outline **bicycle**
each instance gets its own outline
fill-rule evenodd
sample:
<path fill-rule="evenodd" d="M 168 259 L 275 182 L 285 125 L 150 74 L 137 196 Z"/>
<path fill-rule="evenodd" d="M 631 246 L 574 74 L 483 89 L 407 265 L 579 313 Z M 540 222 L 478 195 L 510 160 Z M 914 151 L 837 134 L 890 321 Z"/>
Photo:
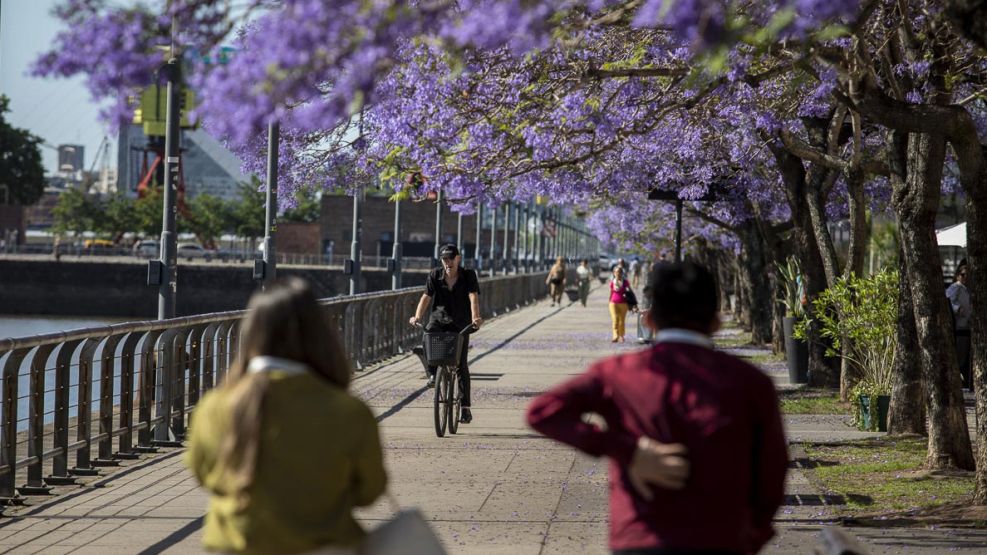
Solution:
<path fill-rule="evenodd" d="M 459 382 L 460 373 L 459 366 L 464 337 L 478 329 L 473 323 L 459 332 L 433 332 L 424 334 L 424 353 L 427 364 L 431 366 L 437 366 L 434 391 L 433 412 L 436 437 L 444 437 L 447 427 L 450 434 L 457 434 L 462 410 L 462 393 Z"/>

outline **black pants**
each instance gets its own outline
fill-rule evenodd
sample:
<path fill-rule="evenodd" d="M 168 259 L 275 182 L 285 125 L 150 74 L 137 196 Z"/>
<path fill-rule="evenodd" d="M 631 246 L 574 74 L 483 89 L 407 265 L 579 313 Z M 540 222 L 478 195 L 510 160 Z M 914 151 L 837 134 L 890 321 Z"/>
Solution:
<path fill-rule="evenodd" d="M 962 378 L 962 387 L 972 390 L 972 378 L 970 364 L 971 344 L 970 329 L 959 329 L 955 331 L 955 347 L 960 371 Z"/>
<path fill-rule="evenodd" d="M 470 392 L 470 374 L 468 366 L 468 357 L 469 335 L 463 336 L 463 342 L 459 364 L 459 383 L 462 394 L 462 407 L 471 407 Z M 437 366 L 427 366 L 427 371 L 430 376 L 434 376 L 437 370 Z"/>
<path fill-rule="evenodd" d="M 612 555 L 741 555 L 741 552 L 737 552 L 720 550 L 687 550 L 672 548 L 641 548 L 639 549 L 614 550 Z"/>

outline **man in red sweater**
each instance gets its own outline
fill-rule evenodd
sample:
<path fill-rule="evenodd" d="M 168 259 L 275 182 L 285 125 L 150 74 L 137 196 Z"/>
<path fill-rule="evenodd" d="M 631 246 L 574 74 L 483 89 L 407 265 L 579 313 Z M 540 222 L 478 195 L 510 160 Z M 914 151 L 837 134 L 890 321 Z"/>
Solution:
<path fill-rule="evenodd" d="M 655 347 L 600 360 L 579 376 L 534 399 L 527 412 L 528 425 L 541 433 L 591 455 L 610 457 L 610 547 L 616 555 L 756 554 L 774 534 L 771 519 L 782 502 L 788 457 L 776 392 L 772 381 L 756 367 L 715 349 L 709 336 L 719 328 L 715 282 L 708 269 L 692 263 L 658 264 L 651 278 L 651 310 L 645 315 L 648 325 L 657 330 Z M 606 421 L 606 429 L 583 421 L 586 414 L 597 414 Z"/>

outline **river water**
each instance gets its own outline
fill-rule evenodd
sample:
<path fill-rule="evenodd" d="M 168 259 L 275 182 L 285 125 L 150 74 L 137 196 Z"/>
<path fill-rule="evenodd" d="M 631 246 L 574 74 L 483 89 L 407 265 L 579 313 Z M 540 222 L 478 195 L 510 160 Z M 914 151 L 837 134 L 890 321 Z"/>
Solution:
<path fill-rule="evenodd" d="M 86 317 L 34 316 L 10 316 L 0 314 L 0 338 L 17 337 L 22 337 L 103 325 L 111 323 L 116 323 L 126 321 L 125 319 L 116 318 Z"/>
<path fill-rule="evenodd" d="M 0 314 L 0 338 L 31 336 L 129 321 L 121 318 L 95 317 L 12 316 Z M 21 364 L 18 382 L 18 416 L 17 431 L 27 430 L 27 417 L 29 406 L 29 364 L 30 356 Z M 47 410 L 43 421 L 47 424 L 53 422 L 54 390 L 54 370 L 53 359 L 49 357 L 49 363 L 45 373 L 45 386 L 44 401 Z M 75 407 L 78 403 L 78 354 L 72 357 L 69 379 L 69 401 L 71 416 L 77 416 Z M 116 362 L 114 373 L 114 403 L 119 402 L 120 372 L 119 362 Z M 97 378 L 92 385 L 92 405 L 96 410 L 100 396 L 100 385 Z M 0 411 L 3 407 L 3 401 L 0 397 Z M 1 362 L 7 357 L 0 357 Z"/>

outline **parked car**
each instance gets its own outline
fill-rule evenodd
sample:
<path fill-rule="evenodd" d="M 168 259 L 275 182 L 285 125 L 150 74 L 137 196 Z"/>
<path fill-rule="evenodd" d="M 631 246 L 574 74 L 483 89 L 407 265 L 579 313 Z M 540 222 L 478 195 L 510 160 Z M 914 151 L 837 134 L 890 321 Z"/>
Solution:
<path fill-rule="evenodd" d="M 136 257 L 151 259 L 159 256 L 159 242 L 156 240 L 144 240 L 137 242 L 134 246 L 134 253 Z"/>
<path fill-rule="evenodd" d="M 100 250 L 113 249 L 116 245 L 111 241 L 103 239 L 88 239 L 83 242 L 83 247 L 88 250 Z"/>
<path fill-rule="evenodd" d="M 205 249 L 197 243 L 179 243 L 177 247 L 177 254 L 178 258 L 185 258 L 190 261 L 197 258 L 208 261 L 213 258 L 213 252 Z"/>

